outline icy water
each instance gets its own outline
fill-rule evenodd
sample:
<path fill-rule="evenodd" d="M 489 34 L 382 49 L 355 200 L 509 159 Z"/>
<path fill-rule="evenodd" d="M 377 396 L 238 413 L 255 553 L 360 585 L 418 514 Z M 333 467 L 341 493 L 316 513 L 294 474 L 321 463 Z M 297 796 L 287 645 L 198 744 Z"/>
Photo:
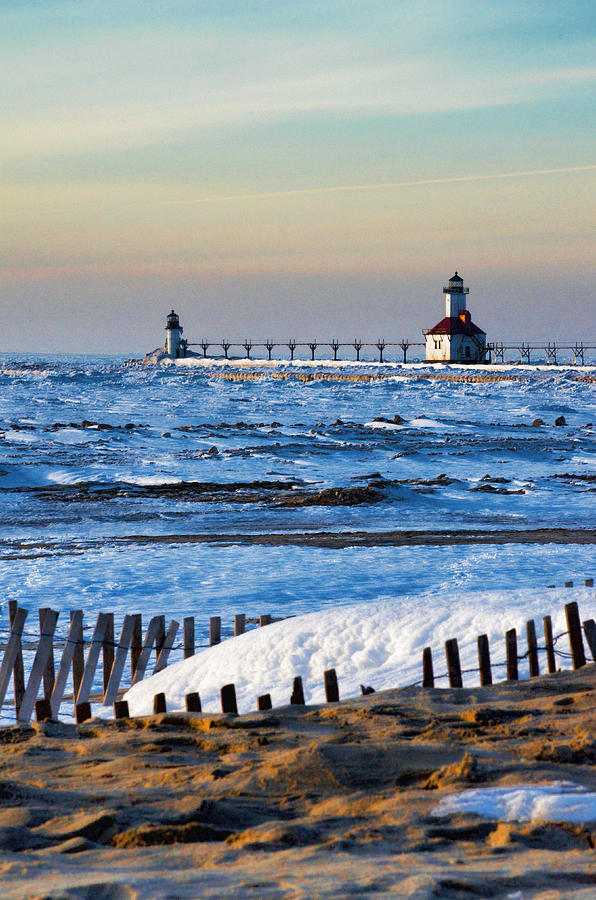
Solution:
<path fill-rule="evenodd" d="M 596 370 L 591 368 L 487 369 L 366 364 L 273 366 L 178 365 L 125 367 L 120 359 L 77 357 L 28 358 L 0 356 L 0 549 L 3 596 L 29 607 L 84 608 L 89 622 L 99 609 L 196 617 L 206 623 L 210 615 L 221 614 L 227 629 L 234 613 L 288 615 L 335 605 L 408 596 L 418 598 L 424 616 L 444 591 L 481 595 L 483 591 L 545 586 L 594 575 L 596 552 L 593 544 L 487 544 L 480 546 L 366 546 L 335 549 L 304 546 L 239 546 L 221 541 L 223 536 L 331 532 L 441 531 L 558 528 L 577 530 L 594 527 L 596 504 Z M 330 377 L 311 381 L 274 377 L 286 373 L 325 373 Z M 461 381 L 443 377 L 487 375 L 506 375 L 501 381 Z M 347 381 L 343 375 L 390 375 L 383 380 Z M 256 380 L 228 380 L 220 376 L 253 372 Z M 567 424 L 553 426 L 560 415 Z M 546 425 L 531 427 L 537 417 Z"/>

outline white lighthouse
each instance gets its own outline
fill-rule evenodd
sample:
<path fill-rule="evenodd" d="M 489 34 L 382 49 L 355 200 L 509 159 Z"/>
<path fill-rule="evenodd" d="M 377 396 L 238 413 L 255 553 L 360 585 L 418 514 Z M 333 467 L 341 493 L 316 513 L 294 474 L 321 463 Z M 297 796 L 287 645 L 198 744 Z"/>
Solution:
<path fill-rule="evenodd" d="M 183 331 L 178 315 L 172 309 L 170 313 L 167 317 L 165 350 L 167 355 L 171 358 L 179 358 L 186 356 L 186 341 L 181 338 Z"/>
<path fill-rule="evenodd" d="M 470 313 L 466 307 L 466 299 L 470 289 L 464 286 L 463 278 L 456 271 L 443 290 L 445 297 L 445 317 L 431 329 L 424 332 L 426 343 L 426 361 L 435 362 L 475 363 L 484 361 L 487 353 L 486 333 L 472 322 Z"/>

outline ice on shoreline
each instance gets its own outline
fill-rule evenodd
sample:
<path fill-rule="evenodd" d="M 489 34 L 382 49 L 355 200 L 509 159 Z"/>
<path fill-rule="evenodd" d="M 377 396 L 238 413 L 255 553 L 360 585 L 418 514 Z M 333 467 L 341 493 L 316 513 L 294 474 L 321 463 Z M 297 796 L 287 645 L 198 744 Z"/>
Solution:
<path fill-rule="evenodd" d="M 596 793 L 588 791 L 584 786 L 568 781 L 558 781 L 542 784 L 523 784 L 494 788 L 479 788 L 456 793 L 443 798 L 431 814 L 436 817 L 444 817 L 456 814 L 474 813 L 487 818 L 521 822 L 539 821 L 546 822 L 565 822 L 579 824 L 596 821 Z"/>

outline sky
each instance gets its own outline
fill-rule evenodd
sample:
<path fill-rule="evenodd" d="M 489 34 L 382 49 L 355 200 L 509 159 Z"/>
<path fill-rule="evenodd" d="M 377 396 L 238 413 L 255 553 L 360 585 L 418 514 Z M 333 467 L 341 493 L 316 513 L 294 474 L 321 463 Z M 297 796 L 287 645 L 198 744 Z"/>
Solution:
<path fill-rule="evenodd" d="M 470 285 L 469 309 L 490 340 L 596 340 L 594 224 L 596 169 L 594 126 L 596 66 L 593 0 L 324 0 L 73 0 L 1 0 L 3 78 L 1 83 L 0 294 L 3 322 L 0 350 L 141 353 L 163 343 L 166 312 L 175 307 L 189 340 L 311 339 L 416 340 L 443 316 L 443 285 L 456 268 Z"/>

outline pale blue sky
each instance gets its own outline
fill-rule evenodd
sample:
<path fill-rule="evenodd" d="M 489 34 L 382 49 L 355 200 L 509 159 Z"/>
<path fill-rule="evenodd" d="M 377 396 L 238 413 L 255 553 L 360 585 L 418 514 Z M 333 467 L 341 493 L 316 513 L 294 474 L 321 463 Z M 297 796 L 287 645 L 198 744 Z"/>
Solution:
<path fill-rule="evenodd" d="M 177 307 L 190 337 L 299 334 L 307 336 L 416 336 L 441 316 L 441 282 L 458 267 L 472 286 L 469 306 L 490 337 L 582 337 L 594 327 L 594 181 L 594 85 L 596 70 L 593 2 L 438 2 L 228 2 L 2 2 L 3 113 L 2 294 L 5 312 L 27 311 L 28 328 L 4 328 L 4 349 L 70 349 L 60 313 L 69 315 L 80 349 L 134 352 L 160 343 L 166 309 Z M 427 184 L 328 192 L 324 188 L 418 182 Z M 114 328 L 114 312 L 121 309 L 129 325 L 124 332 Z M 512 178 L 457 181 L 449 179 L 509 174 Z M 515 173 L 561 170 L 538 176 Z"/>

